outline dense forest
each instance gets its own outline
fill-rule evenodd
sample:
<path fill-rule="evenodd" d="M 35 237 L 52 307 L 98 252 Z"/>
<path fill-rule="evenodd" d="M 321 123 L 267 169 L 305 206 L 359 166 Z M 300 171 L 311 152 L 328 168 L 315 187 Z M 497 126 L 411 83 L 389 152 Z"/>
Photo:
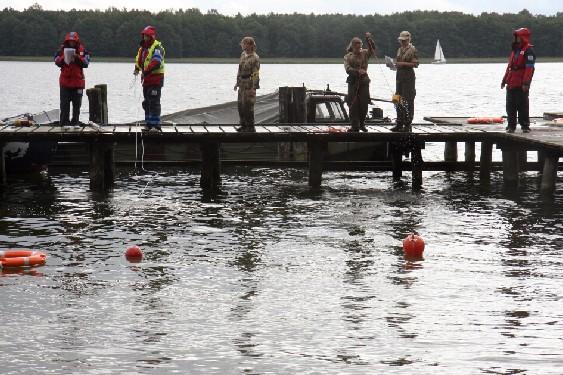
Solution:
<path fill-rule="evenodd" d="M 458 12 L 415 11 L 388 15 L 298 14 L 281 14 L 224 16 L 213 10 L 204 14 L 197 9 L 169 10 L 156 13 L 145 11 L 110 8 L 104 11 L 90 10 L 46 11 L 37 4 L 23 11 L 6 8 L 0 12 L 0 56 L 51 56 L 59 46 L 65 33 L 76 30 L 93 56 L 110 57 L 130 57 L 135 54 L 142 27 L 150 24 L 157 28 L 159 38 L 165 45 L 168 57 L 237 57 L 240 53 L 239 42 L 244 35 L 256 37 L 259 53 L 263 57 L 277 57 L 316 58 L 341 57 L 351 37 L 360 35 L 369 30 L 374 36 L 380 54 L 395 54 L 399 31 L 410 30 L 421 57 L 433 57 L 436 39 L 440 39 L 447 57 L 476 58 L 507 56 L 510 46 L 512 29 L 528 26 L 533 32 L 532 39 L 538 56 L 563 57 L 563 12 L 553 16 L 532 15 L 526 9 L 514 14 L 483 13 L 479 15 L 471 15 Z"/>

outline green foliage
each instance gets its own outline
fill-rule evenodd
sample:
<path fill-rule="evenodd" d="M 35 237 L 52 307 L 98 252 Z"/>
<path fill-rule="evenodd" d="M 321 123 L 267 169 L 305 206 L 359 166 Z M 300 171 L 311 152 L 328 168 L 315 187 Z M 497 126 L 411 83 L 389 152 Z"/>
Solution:
<path fill-rule="evenodd" d="M 506 56 L 510 51 L 511 31 L 522 26 L 532 29 L 532 40 L 538 56 L 563 57 L 563 13 L 552 16 L 533 15 L 525 9 L 515 14 L 482 13 L 478 16 L 457 12 L 415 11 L 385 15 L 348 15 L 280 14 L 223 16 L 213 9 L 204 14 L 197 9 L 168 10 L 153 14 L 147 11 L 110 8 L 104 11 L 94 10 L 46 11 L 36 4 L 23 11 L 6 8 L 0 12 L 0 56 L 52 56 L 68 31 L 77 31 L 92 56 L 133 58 L 136 52 L 142 28 L 149 24 L 157 27 L 158 37 L 163 43 L 168 57 L 184 58 L 217 57 L 237 57 L 240 53 L 239 43 L 243 36 L 250 35 L 256 38 L 259 53 L 262 57 L 281 58 L 341 58 L 350 39 L 355 36 L 362 36 L 367 30 L 373 34 L 380 55 L 394 55 L 398 46 L 397 37 L 400 31 L 409 30 L 422 59 L 433 56 L 436 39 L 440 40 L 447 58 L 482 58 Z"/>

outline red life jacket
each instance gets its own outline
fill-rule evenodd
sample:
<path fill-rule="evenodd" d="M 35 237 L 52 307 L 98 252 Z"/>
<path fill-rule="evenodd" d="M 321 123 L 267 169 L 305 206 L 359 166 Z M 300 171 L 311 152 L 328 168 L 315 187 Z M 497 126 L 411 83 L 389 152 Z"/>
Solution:
<path fill-rule="evenodd" d="M 64 61 L 64 48 L 69 48 L 63 44 L 55 57 L 55 64 L 61 68 L 59 80 L 60 87 L 66 88 L 83 89 L 85 88 L 85 77 L 83 72 L 83 68 L 87 68 L 89 63 L 90 56 L 81 43 L 76 49 L 78 56 L 74 61 L 67 65 Z"/>
<path fill-rule="evenodd" d="M 520 29 L 515 31 L 514 35 L 521 37 L 521 45 L 520 49 L 513 49 L 509 59 L 507 68 L 503 80 L 509 89 L 517 88 L 521 88 L 523 85 L 530 86 L 534 72 L 535 55 L 532 49 L 533 45 L 529 44 L 529 34 L 527 29 Z"/>

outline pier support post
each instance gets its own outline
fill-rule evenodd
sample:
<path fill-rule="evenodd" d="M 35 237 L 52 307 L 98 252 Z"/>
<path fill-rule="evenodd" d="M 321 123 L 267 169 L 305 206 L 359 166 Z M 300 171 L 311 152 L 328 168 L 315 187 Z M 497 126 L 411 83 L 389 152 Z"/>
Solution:
<path fill-rule="evenodd" d="M 493 143 L 489 142 L 481 142 L 480 166 L 480 179 L 489 181 L 492 169 L 492 159 Z"/>
<path fill-rule="evenodd" d="M 517 187 L 519 183 L 519 153 L 517 150 L 508 148 L 502 148 L 503 170 L 503 180 L 507 186 Z"/>
<path fill-rule="evenodd" d="M 397 143 L 391 142 L 388 145 L 389 154 L 392 164 L 392 177 L 394 182 L 400 181 L 402 174 L 402 156 L 403 154 L 401 149 Z"/>
<path fill-rule="evenodd" d="M 555 183 L 557 178 L 557 174 L 559 155 L 554 154 L 545 155 L 545 161 L 543 165 L 543 171 L 540 190 L 541 194 L 552 194 L 555 190 Z"/>
<path fill-rule="evenodd" d="M 445 141 L 444 156 L 444 161 L 449 162 L 457 162 L 458 159 L 457 142 L 453 141 L 447 141 L 446 143 Z"/>
<path fill-rule="evenodd" d="M 89 172 L 90 178 L 90 187 L 93 191 L 102 192 L 114 185 L 115 173 L 114 146 L 115 145 L 97 141 L 90 143 L 90 168 Z"/>
<path fill-rule="evenodd" d="M 425 146 L 417 143 L 413 147 L 411 152 L 412 174 L 412 190 L 421 190 L 423 181 L 422 178 L 423 162 L 421 150 Z"/>
<path fill-rule="evenodd" d="M 543 169 L 545 164 L 545 161 L 547 156 L 546 152 L 542 150 L 538 150 L 537 153 L 538 169 L 538 173 L 541 175 L 543 173 Z"/>
<path fill-rule="evenodd" d="M 474 171 L 475 167 L 475 142 L 471 141 L 467 141 L 469 142 L 465 142 L 465 161 L 466 169 L 471 172 Z"/>
<path fill-rule="evenodd" d="M 526 171 L 528 170 L 527 155 L 527 150 L 525 149 L 521 150 L 519 150 L 518 155 L 519 171 Z"/>
<path fill-rule="evenodd" d="M 220 178 L 220 171 L 221 167 L 220 162 L 220 144 L 216 142 L 202 142 L 200 146 L 202 163 L 201 168 L 200 187 L 202 188 L 204 195 L 214 194 L 218 192 L 221 183 Z"/>
<path fill-rule="evenodd" d="M 322 177 L 324 157 L 325 151 L 327 147 L 326 142 L 322 141 L 308 141 L 309 161 L 309 186 L 314 190 L 320 189 L 322 181 Z"/>
<path fill-rule="evenodd" d="M 5 164 L 5 158 L 3 150 L 4 145 L 5 144 L 0 142 L 0 187 L 4 186 L 7 184 L 7 180 Z"/>

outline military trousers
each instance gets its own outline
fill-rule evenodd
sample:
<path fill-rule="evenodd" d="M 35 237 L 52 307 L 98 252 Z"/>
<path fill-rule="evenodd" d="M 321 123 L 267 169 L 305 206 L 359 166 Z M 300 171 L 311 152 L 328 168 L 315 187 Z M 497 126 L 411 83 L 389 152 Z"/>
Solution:
<path fill-rule="evenodd" d="M 402 125 L 409 125 L 412 123 L 414 115 L 414 102 L 416 94 L 415 83 L 415 76 L 414 71 L 411 67 L 406 69 L 400 69 L 397 71 L 396 86 L 396 94 L 400 95 L 403 100 L 401 102 L 397 107 L 397 124 Z"/>
<path fill-rule="evenodd" d="M 353 130 L 357 130 L 364 126 L 368 111 L 368 106 L 370 102 L 369 80 L 362 80 L 353 84 L 348 84 L 348 89 L 347 102 L 349 109 L 350 115 L 351 127 Z"/>
<path fill-rule="evenodd" d="M 256 101 L 256 90 L 252 88 L 239 87 L 238 92 L 238 109 L 240 121 L 240 125 L 243 127 L 250 127 L 254 126 L 254 108 Z"/>

